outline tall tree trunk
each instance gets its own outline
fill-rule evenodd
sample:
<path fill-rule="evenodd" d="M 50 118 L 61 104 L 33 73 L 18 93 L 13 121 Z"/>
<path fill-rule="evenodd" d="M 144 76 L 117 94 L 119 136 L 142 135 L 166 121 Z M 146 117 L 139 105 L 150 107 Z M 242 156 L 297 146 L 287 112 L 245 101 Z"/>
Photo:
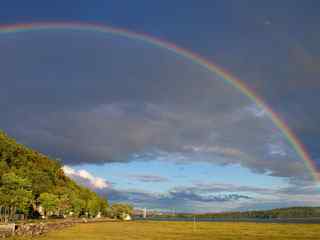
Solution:
<path fill-rule="evenodd" d="M 0 222 L 4 221 L 3 220 L 3 206 L 0 206 Z"/>
<path fill-rule="evenodd" d="M 9 208 L 5 207 L 5 223 L 9 222 L 8 221 L 8 217 L 7 212 L 8 214 L 8 209 Z"/>
<path fill-rule="evenodd" d="M 11 221 L 15 221 L 16 211 L 16 207 L 15 206 L 11 208 Z"/>

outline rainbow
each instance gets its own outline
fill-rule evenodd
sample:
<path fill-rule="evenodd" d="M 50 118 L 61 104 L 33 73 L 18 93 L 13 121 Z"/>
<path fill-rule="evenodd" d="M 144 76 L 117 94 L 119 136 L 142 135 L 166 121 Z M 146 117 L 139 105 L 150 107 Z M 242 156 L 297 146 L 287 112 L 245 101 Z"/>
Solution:
<path fill-rule="evenodd" d="M 320 174 L 317 170 L 315 163 L 310 157 L 306 149 L 296 136 L 288 126 L 274 110 L 263 101 L 263 99 L 257 95 L 239 79 L 234 76 L 230 73 L 224 70 L 217 65 L 210 62 L 201 56 L 188 50 L 179 47 L 174 44 L 145 34 L 133 32 L 123 29 L 98 24 L 78 23 L 31 23 L 28 24 L 0 25 L 0 34 L 8 34 L 24 32 L 59 29 L 65 29 L 98 32 L 112 34 L 130 39 L 139 40 L 157 47 L 165 49 L 175 54 L 185 58 L 198 65 L 218 75 L 224 79 L 224 81 L 232 85 L 260 107 L 265 110 L 272 121 L 281 131 L 298 154 L 303 160 L 307 168 L 316 182 L 320 181 Z"/>

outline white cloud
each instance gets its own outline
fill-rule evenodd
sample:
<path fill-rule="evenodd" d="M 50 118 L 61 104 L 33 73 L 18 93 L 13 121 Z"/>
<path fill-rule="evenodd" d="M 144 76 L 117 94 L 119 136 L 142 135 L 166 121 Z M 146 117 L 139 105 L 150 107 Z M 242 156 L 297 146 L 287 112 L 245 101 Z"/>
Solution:
<path fill-rule="evenodd" d="M 62 167 L 63 170 L 66 175 L 68 176 L 76 174 L 75 170 L 72 168 L 66 165 Z"/>
<path fill-rule="evenodd" d="M 65 174 L 71 178 L 79 182 L 84 185 L 85 185 L 94 189 L 102 189 L 110 187 L 111 185 L 109 182 L 102 178 L 93 176 L 91 173 L 84 169 L 78 170 L 76 170 L 72 168 L 69 166 L 66 165 L 62 167 L 62 168 Z"/>
<path fill-rule="evenodd" d="M 91 180 L 95 178 L 87 171 L 85 170 L 79 170 L 78 172 L 79 176 L 85 179 Z"/>

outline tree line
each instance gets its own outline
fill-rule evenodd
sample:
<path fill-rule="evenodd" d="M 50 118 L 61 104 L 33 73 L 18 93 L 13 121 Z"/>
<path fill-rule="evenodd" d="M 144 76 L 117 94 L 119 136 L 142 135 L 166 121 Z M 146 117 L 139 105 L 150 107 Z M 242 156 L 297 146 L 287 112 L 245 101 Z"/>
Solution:
<path fill-rule="evenodd" d="M 98 215 L 119 217 L 122 213 L 132 213 L 132 207 L 125 204 L 117 204 L 113 207 L 110 207 L 106 198 L 102 198 L 89 189 L 79 185 L 65 175 L 60 162 L 56 160 L 51 159 L 47 156 L 18 143 L 13 139 L 9 137 L 2 131 L 0 131 L 0 218 L 5 221 L 13 218 L 18 213 L 31 218 L 39 217 L 41 212 L 45 216 L 53 215 L 60 216 L 65 215 L 94 217 Z"/>
<path fill-rule="evenodd" d="M 302 218 L 320 218 L 320 207 L 291 207 L 287 208 L 280 208 L 268 210 L 264 210 L 242 211 L 227 212 L 211 213 L 195 214 L 187 213 L 165 214 L 160 217 L 169 218 L 193 218 L 195 217 L 199 219 L 203 218 L 208 219 L 279 219 Z"/>

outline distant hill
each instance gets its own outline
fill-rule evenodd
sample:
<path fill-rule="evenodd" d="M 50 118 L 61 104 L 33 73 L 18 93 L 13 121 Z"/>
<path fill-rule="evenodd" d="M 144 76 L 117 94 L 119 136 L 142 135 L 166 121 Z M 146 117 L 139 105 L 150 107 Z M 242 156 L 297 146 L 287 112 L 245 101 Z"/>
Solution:
<path fill-rule="evenodd" d="M 302 218 L 320 218 L 320 207 L 290 207 L 288 208 L 280 208 L 268 210 L 243 211 L 229 212 L 211 213 L 195 214 L 189 213 L 167 214 L 154 214 L 154 216 L 166 218 L 191 218 L 195 217 L 199 219 L 203 218 L 205 219 L 209 218 L 216 219 L 279 219 Z"/>
<path fill-rule="evenodd" d="M 320 207 L 292 207 L 288 208 L 280 208 L 268 210 L 251 211 L 235 212 L 231 212 L 212 214 L 205 214 L 201 216 L 211 216 L 217 218 L 221 217 L 240 218 L 262 218 L 260 219 L 269 218 L 301 218 L 320 217 Z"/>
<path fill-rule="evenodd" d="M 15 212 L 19 212 L 31 216 L 36 216 L 40 205 L 45 215 L 56 215 L 69 214 L 78 215 L 85 214 L 94 216 L 102 212 L 107 211 L 108 204 L 106 200 L 101 198 L 95 193 L 88 189 L 77 184 L 65 175 L 59 162 L 48 157 L 47 156 L 18 143 L 13 139 L 9 137 L 2 131 L 0 131 L 0 206 L 4 207 L 9 210 L 12 217 Z"/>

